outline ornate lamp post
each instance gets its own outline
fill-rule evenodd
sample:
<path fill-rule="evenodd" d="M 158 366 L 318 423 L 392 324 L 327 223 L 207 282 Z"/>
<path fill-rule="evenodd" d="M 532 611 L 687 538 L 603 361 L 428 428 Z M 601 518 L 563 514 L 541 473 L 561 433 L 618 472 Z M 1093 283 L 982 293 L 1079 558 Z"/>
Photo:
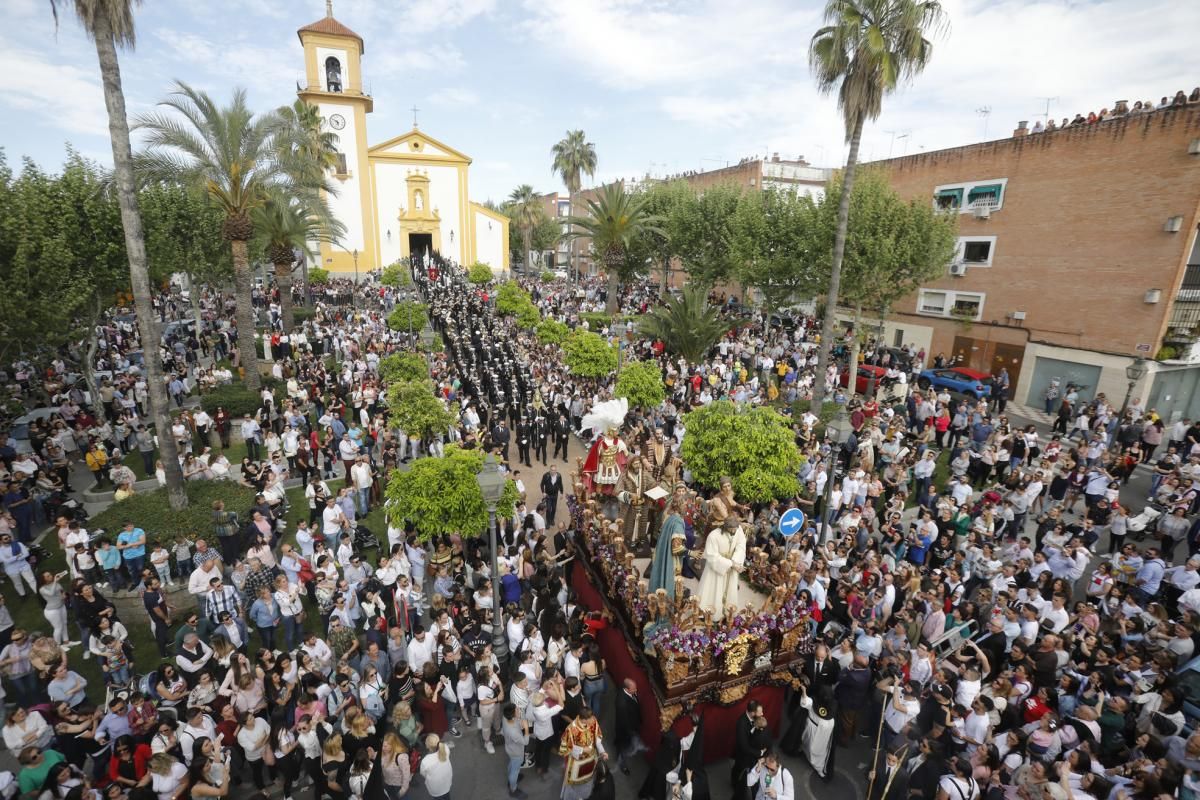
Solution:
<path fill-rule="evenodd" d="M 832 520 L 830 516 L 832 510 L 830 506 L 832 491 L 836 478 L 838 461 L 841 448 L 849 439 L 852 427 L 844 406 L 839 406 L 833 418 L 827 423 L 825 431 L 826 438 L 830 445 L 830 458 L 827 474 L 822 505 L 822 514 L 820 536 L 821 542 L 827 541 L 832 532 Z"/>
<path fill-rule="evenodd" d="M 1128 385 L 1126 394 L 1121 409 L 1122 417 L 1128 406 L 1134 389 L 1137 383 L 1143 379 L 1149 371 L 1149 365 L 1145 358 L 1139 356 L 1130 364 L 1124 369 L 1128 380 Z"/>
<path fill-rule="evenodd" d="M 493 628 L 492 635 L 493 651 L 498 660 L 503 661 L 507 656 L 507 643 L 503 615 L 503 605 L 501 596 L 500 575 L 498 567 L 497 530 L 496 510 L 508 480 L 493 454 L 487 454 L 482 470 L 478 473 L 477 481 L 487 508 L 489 517 L 489 541 L 491 561 L 493 610 Z"/>

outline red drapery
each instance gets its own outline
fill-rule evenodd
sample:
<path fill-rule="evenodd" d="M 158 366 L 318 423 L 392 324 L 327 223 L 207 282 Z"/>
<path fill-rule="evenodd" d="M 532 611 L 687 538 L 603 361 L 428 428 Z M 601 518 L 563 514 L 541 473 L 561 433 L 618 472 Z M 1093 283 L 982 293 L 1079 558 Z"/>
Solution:
<path fill-rule="evenodd" d="M 784 688 L 774 686 L 755 686 L 739 701 L 729 706 L 707 703 L 697 704 L 696 709 L 704 718 L 704 753 L 706 763 L 721 760 L 733 755 L 734 731 L 738 716 L 744 713 L 749 701 L 756 700 L 762 703 L 771 731 L 778 737 L 781 722 Z M 641 738 L 652 751 L 656 751 L 661 738 L 660 710 L 648 675 L 631 654 L 629 648 L 637 645 L 627 641 L 620 627 L 610 626 L 598 632 L 597 641 L 613 684 L 612 691 L 616 692 L 627 677 L 637 684 L 642 714 Z M 587 570 L 576 560 L 571 582 L 581 605 L 591 610 L 600 610 L 604 604 L 599 592 L 591 583 Z M 681 737 L 691 730 L 691 722 L 682 715 L 672 727 Z"/>

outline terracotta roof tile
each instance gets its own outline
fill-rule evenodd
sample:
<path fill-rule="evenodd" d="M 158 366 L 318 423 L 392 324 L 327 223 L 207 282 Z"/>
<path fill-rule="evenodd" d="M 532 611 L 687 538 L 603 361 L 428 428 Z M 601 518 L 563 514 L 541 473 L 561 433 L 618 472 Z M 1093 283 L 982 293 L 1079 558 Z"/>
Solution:
<path fill-rule="evenodd" d="M 298 29 L 298 35 L 307 32 L 349 37 L 358 40 L 360 47 L 360 51 L 365 51 L 362 37 L 332 17 L 326 16 L 313 23 Z"/>

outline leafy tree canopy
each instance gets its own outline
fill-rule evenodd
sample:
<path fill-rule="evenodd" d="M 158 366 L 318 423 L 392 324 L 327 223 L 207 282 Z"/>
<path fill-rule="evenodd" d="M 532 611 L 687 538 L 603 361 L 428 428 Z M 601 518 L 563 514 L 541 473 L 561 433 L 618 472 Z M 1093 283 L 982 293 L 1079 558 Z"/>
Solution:
<path fill-rule="evenodd" d="M 415 435 L 424 438 L 444 432 L 456 422 L 455 416 L 449 411 L 441 398 L 436 395 L 433 384 L 422 375 L 419 380 L 397 382 L 388 387 L 387 392 L 390 425 L 411 436 Z"/>
<path fill-rule="evenodd" d="M 703 287 L 692 283 L 665 304 L 654 308 L 641 318 L 640 328 L 643 334 L 663 343 L 667 351 L 683 357 L 692 365 L 701 361 L 727 331 L 739 324 L 740 320 L 722 317 L 717 309 L 708 303 L 707 294 Z"/>
<path fill-rule="evenodd" d="M 661 368 L 653 362 L 635 361 L 623 365 L 617 379 L 614 393 L 615 397 L 626 397 L 633 408 L 648 409 L 656 407 L 663 402 L 666 393 L 663 381 Z"/>
<path fill-rule="evenodd" d="M 566 339 L 570 332 L 570 330 L 566 324 L 552 319 L 544 319 L 536 326 L 535 333 L 538 339 L 542 344 L 553 345 L 561 344 Z"/>
<path fill-rule="evenodd" d="M 478 262 L 472 265 L 468 271 L 468 280 L 472 283 L 478 285 L 485 285 L 491 282 L 495 277 L 492 269 L 485 264 Z"/>
<path fill-rule="evenodd" d="M 467 536 L 482 535 L 487 529 L 489 520 L 487 508 L 477 482 L 477 476 L 485 462 L 482 450 L 463 450 L 455 445 L 447 445 L 444 457 L 417 459 L 404 471 L 396 470 L 391 474 L 386 491 L 388 520 L 391 524 L 399 526 L 412 525 L 419 541 L 426 541 L 438 535 L 457 533 Z M 518 497 L 515 483 L 509 480 L 496 510 L 498 520 L 512 516 Z"/>
<path fill-rule="evenodd" d="M 406 381 L 419 381 L 428 378 L 428 366 L 424 357 L 417 353 L 411 352 L 402 352 L 387 356 L 380 360 L 378 367 L 379 374 L 385 383 L 389 384 Z"/>
<path fill-rule="evenodd" d="M 497 313 L 503 316 L 517 315 L 523 307 L 532 305 L 531 296 L 514 281 L 509 281 L 500 285 L 496 292 L 495 299 Z"/>
<path fill-rule="evenodd" d="M 387 320 L 387 324 L 392 330 L 417 333 L 425 326 L 427 319 L 427 305 L 416 301 L 405 301 L 397 303 Z"/>
<path fill-rule="evenodd" d="M 381 283 L 386 286 L 397 287 L 408 286 L 411 282 L 411 277 L 409 267 L 399 261 L 389 265 L 383 269 L 381 277 Z"/>
<path fill-rule="evenodd" d="M 739 499 L 746 502 L 762 502 L 794 496 L 799 490 L 797 474 L 802 458 L 786 418 L 771 408 L 738 406 L 730 401 L 716 401 L 683 416 L 685 432 L 681 448 L 681 455 L 695 479 L 702 486 L 717 487 L 722 476 L 730 476 Z"/>
<path fill-rule="evenodd" d="M 604 376 L 616 371 L 617 362 L 617 350 L 610 343 L 598 334 L 577 329 L 568 336 L 563 343 L 564 361 L 572 373 L 587 378 Z"/>

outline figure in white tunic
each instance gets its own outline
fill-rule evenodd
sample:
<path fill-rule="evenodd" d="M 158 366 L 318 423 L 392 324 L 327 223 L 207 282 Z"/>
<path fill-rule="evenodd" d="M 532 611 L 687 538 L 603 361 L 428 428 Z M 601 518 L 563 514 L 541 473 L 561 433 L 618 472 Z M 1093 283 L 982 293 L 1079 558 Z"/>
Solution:
<path fill-rule="evenodd" d="M 710 532 L 706 540 L 704 554 L 705 565 L 699 584 L 699 608 L 711 613 L 714 620 L 722 620 L 729 606 L 738 607 L 740 576 L 745 560 L 746 539 L 736 515 L 729 515 L 720 527 Z"/>

